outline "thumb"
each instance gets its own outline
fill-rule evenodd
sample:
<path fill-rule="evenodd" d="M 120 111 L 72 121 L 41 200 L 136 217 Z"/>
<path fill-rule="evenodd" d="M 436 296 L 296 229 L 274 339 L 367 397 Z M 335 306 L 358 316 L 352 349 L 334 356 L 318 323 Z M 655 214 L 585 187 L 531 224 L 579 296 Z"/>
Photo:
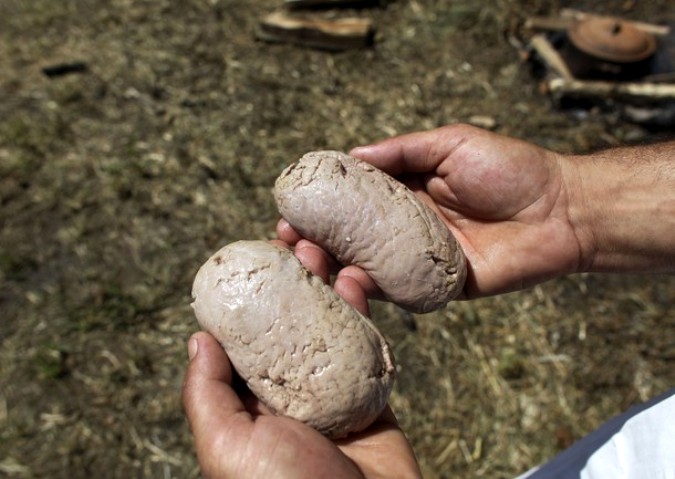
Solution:
<path fill-rule="evenodd" d="M 197 452 L 201 459 L 208 459 L 210 447 L 219 443 L 218 439 L 222 438 L 223 432 L 232 429 L 236 418 L 250 420 L 250 415 L 246 412 L 242 402 L 232 387 L 233 372 L 229 359 L 219 343 L 208 333 L 198 332 L 191 337 L 188 344 L 190 360 L 185 376 L 182 395 L 184 408 L 194 436 Z"/>
<path fill-rule="evenodd" d="M 472 128 L 464 125 L 452 125 L 429 131 L 411 133 L 386 139 L 370 145 L 357 147 L 350 150 L 350 155 L 365 161 L 393 176 L 405 173 L 422 173 L 431 172 L 456 148 L 462 143 L 469 134 L 475 133 Z"/>

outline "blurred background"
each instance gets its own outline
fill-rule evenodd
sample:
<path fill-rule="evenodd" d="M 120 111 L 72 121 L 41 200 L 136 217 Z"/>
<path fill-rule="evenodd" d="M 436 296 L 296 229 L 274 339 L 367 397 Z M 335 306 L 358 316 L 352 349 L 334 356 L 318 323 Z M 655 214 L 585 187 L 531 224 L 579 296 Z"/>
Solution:
<path fill-rule="evenodd" d="M 382 1 L 367 7 L 312 12 L 325 18 L 352 16 L 371 20 L 376 32 L 372 46 L 331 52 L 294 44 L 262 42 L 255 35 L 262 18 L 283 6 L 281 0 L 106 0 L 0 0 L 0 478 L 194 478 L 200 476 L 179 398 L 189 336 L 197 327 L 189 305 L 191 282 L 201 263 L 220 246 L 238 239 L 272 239 L 278 215 L 269 190 L 280 171 L 310 149 L 347 149 L 390 136 L 465 121 L 563 152 L 578 153 L 628 143 L 655 141 L 673 130 L 629 121 L 610 105 L 564 105 L 549 96 L 539 68 L 533 67 L 521 27 L 529 15 L 551 16 L 566 7 L 660 24 L 675 22 L 675 7 L 671 1 L 530 1 L 524 0 Z M 664 276 L 619 276 L 582 274 L 553 281 L 522 292 L 451 305 L 437 313 L 417 317 L 389 305 L 373 303 L 373 318 L 391 342 L 399 367 L 399 378 L 391 402 L 428 478 L 509 478 L 551 457 L 614 415 L 675 385 L 675 278 Z"/>

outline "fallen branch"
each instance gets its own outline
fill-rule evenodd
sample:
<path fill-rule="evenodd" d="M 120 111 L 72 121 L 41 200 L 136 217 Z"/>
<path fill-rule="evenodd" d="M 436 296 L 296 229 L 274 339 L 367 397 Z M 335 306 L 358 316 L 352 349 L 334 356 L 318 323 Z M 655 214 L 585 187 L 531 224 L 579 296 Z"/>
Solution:
<path fill-rule="evenodd" d="M 268 41 L 285 42 L 329 50 L 342 50 L 367 46 L 372 42 L 373 30 L 372 22 L 368 19 L 356 18 L 346 18 L 331 20 L 291 16 L 283 12 L 276 12 L 267 16 L 261 21 L 257 34 L 259 38 Z"/>
<path fill-rule="evenodd" d="M 625 97 L 658 100 L 675 100 L 675 85 L 668 84 L 646 83 L 635 83 L 631 82 L 627 83 L 596 81 L 588 81 L 574 80 L 559 78 L 555 78 L 548 81 L 547 85 L 550 92 L 554 95 L 567 95 L 571 94 L 584 96 Z"/>
<path fill-rule="evenodd" d="M 671 32 L 670 27 L 664 25 L 660 25 L 649 23 L 622 19 L 624 22 L 629 23 L 639 30 L 650 33 L 657 36 L 667 36 Z M 580 21 L 595 18 L 609 18 L 605 15 L 597 15 L 573 9 L 561 9 L 560 16 L 564 18 L 569 18 L 575 21 Z M 613 19 L 617 17 L 609 17 Z"/>
<path fill-rule="evenodd" d="M 569 80 L 573 79 L 573 76 L 565 62 L 558 52 L 542 33 L 533 37 L 530 42 L 531 46 L 546 63 L 549 66 L 565 79 Z"/>
<path fill-rule="evenodd" d="M 562 9 L 559 16 L 549 17 L 541 17 L 535 16 L 526 18 L 524 27 L 529 30 L 558 31 L 567 31 L 574 23 L 592 18 L 596 19 L 603 18 L 616 18 L 606 16 L 593 14 L 571 9 Z M 667 26 L 622 19 L 623 22 L 630 24 L 639 30 L 650 33 L 656 36 L 666 36 L 670 34 L 671 29 Z"/>

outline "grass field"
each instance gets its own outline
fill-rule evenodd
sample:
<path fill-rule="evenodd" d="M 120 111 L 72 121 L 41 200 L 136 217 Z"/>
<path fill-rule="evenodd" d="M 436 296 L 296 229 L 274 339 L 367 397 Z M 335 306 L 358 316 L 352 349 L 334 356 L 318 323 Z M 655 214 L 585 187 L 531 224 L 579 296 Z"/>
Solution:
<path fill-rule="evenodd" d="M 600 11 L 594 2 L 495 1 L 385 1 L 376 7 L 342 12 L 373 19 L 377 29 L 375 46 L 336 54 L 255 40 L 256 23 L 282 1 L 185 0 L 69 0 L 0 1 L 0 478 L 191 478 L 199 475 L 179 393 L 187 357 L 184 343 L 197 326 L 189 306 L 191 281 L 199 265 L 218 247 L 236 239 L 272 239 L 278 215 L 269 189 L 283 167 L 311 149 L 345 149 L 396 134 L 489 116 L 497 131 L 564 152 L 582 152 L 632 141 L 651 141 L 656 133 L 626 122 L 610 111 L 560 112 L 544 95 L 508 39 L 525 16 L 570 6 L 658 21 L 675 20 L 675 10 L 668 0 L 645 2 L 607 1 Z M 374 318 L 391 342 L 400 371 L 392 403 L 428 478 L 509 478 L 547 459 L 616 413 L 675 385 L 675 278 L 664 276 L 614 276 L 585 274 L 556 280 L 523 292 L 455 304 L 438 313 L 414 317 L 389 305 L 374 304 Z M 43 68 L 79 62 L 85 70 L 49 78 Z"/>

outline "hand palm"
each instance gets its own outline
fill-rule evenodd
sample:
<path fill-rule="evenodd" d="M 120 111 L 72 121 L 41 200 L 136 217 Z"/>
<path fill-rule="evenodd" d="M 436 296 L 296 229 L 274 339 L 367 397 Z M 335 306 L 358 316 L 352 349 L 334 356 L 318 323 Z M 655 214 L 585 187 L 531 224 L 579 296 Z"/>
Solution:
<path fill-rule="evenodd" d="M 228 433 L 226 452 L 240 456 L 230 477 L 351 478 L 357 477 L 380 478 L 393 478 L 405 470 L 408 478 L 411 465 L 409 447 L 401 431 L 390 423 L 384 422 L 375 425 L 362 435 L 333 443 L 310 428 L 290 419 L 265 415 L 243 416 L 238 434 Z"/>
<path fill-rule="evenodd" d="M 459 240 L 468 258 L 470 274 L 465 289 L 465 297 L 472 297 L 520 289 L 564 272 L 577 270 L 578 251 L 570 250 L 578 244 L 568 220 L 564 184 L 560 165 L 555 154 L 529 144 L 470 127 L 456 126 L 423 133 L 416 133 L 388 140 L 370 147 L 355 149 L 352 153 L 401 178 L 437 212 Z"/>
<path fill-rule="evenodd" d="M 334 443 L 302 423 L 288 418 L 273 416 L 247 392 L 237 393 L 233 387 L 233 373 L 226 355 L 214 338 L 205 333 L 198 333 L 199 352 L 190 362 L 184 388 L 184 403 L 195 437 L 196 447 L 204 477 L 213 479 L 246 477 L 311 478 L 376 478 L 415 477 L 417 468 L 413 453 L 390 410 L 386 409 L 376 423 L 362 433 Z"/>

